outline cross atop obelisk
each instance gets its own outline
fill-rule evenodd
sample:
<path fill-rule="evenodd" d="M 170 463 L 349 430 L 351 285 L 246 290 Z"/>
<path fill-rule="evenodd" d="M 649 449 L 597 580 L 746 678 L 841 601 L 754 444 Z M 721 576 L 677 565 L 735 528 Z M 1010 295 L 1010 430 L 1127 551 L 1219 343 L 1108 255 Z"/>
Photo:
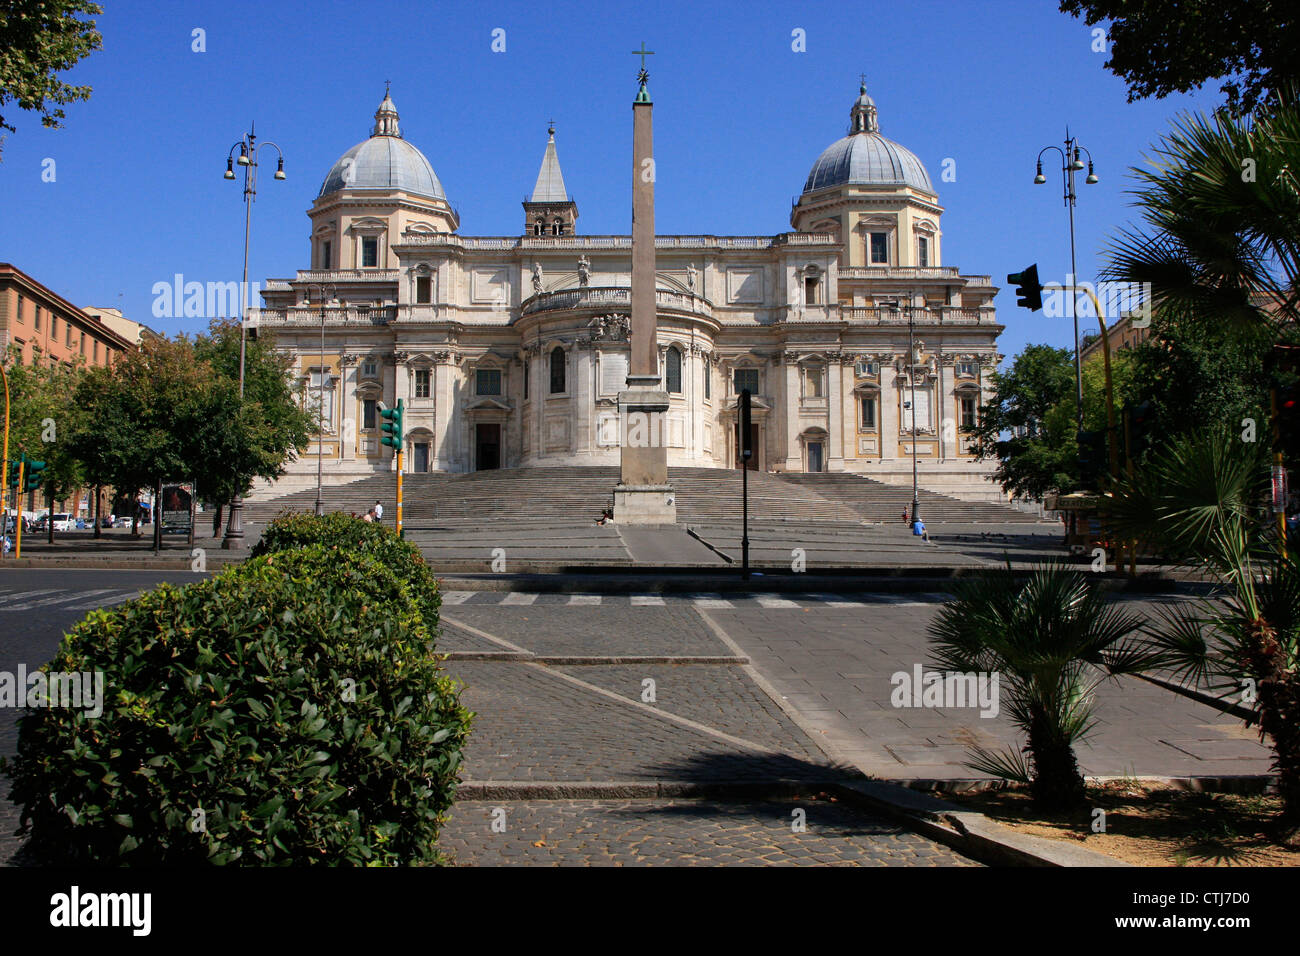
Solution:
<path fill-rule="evenodd" d="M 675 493 L 668 482 L 664 416 L 670 405 L 667 393 L 662 389 L 658 357 L 655 228 L 655 164 L 653 151 L 652 104 L 646 86 L 648 79 L 643 57 L 654 54 L 643 44 L 633 53 L 642 57 L 642 66 L 638 75 L 639 89 L 633 104 L 633 189 L 629 342 L 630 352 L 626 391 L 619 393 L 620 419 L 620 483 L 614 488 L 615 520 L 626 524 L 675 524 Z"/>
<path fill-rule="evenodd" d="M 654 55 L 655 51 L 646 50 L 644 40 L 639 50 L 630 52 L 641 57 L 641 65 L 638 73 L 639 91 L 637 97 L 636 102 L 650 102 L 647 87 L 649 75 L 646 69 L 645 58 L 648 55 Z"/>

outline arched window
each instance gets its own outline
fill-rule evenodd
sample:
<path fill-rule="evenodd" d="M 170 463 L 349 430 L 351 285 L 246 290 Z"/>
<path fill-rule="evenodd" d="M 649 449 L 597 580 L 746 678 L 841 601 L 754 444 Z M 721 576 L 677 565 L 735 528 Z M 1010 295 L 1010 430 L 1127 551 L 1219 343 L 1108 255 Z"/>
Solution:
<path fill-rule="evenodd" d="M 543 220 L 539 218 L 534 224 L 534 228 L 533 231 L 535 236 L 539 236 L 543 235 L 544 229 L 544 224 Z"/>
<path fill-rule="evenodd" d="M 682 364 L 680 351 L 676 347 L 671 347 L 667 350 L 666 359 L 666 386 L 669 393 L 681 394 L 682 389 Z"/>
<path fill-rule="evenodd" d="M 550 354 L 550 394 L 562 393 L 566 392 L 566 375 L 565 354 L 563 349 L 557 345 Z"/>
<path fill-rule="evenodd" d="M 563 235 L 563 221 L 559 219 L 555 219 L 552 225 L 552 235 L 559 236 Z"/>

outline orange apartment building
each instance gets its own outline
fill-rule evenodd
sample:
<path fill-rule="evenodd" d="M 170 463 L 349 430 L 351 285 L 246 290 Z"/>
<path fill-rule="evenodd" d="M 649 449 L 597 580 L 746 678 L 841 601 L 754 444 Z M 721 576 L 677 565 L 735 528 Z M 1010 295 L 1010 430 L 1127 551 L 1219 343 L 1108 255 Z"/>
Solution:
<path fill-rule="evenodd" d="M 88 366 L 110 366 L 117 355 L 136 346 L 97 318 L 87 313 L 11 264 L 0 262 L 0 354 L 7 360 L 29 365 L 58 362 L 73 364 L 83 362 Z M 84 495 L 80 490 L 64 501 L 54 503 L 53 511 L 88 517 L 95 514 L 94 503 L 88 500 L 82 507 Z M 39 493 L 31 493 L 23 502 L 24 512 L 42 511 L 46 505 Z M 101 490 L 101 513 L 108 514 L 109 489 Z M 15 351 L 10 359 L 11 345 Z"/>

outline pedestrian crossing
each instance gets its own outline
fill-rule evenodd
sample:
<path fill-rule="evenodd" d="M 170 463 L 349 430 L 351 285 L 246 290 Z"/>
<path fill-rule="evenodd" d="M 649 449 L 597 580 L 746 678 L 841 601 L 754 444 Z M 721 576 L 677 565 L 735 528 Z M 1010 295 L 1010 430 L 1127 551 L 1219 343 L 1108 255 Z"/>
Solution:
<path fill-rule="evenodd" d="M 116 605 L 136 597 L 141 593 L 139 589 L 112 588 L 87 590 L 54 588 L 50 589 L 20 590 L 0 590 L 0 613 L 32 611 L 42 612 L 87 611 Z"/>
<path fill-rule="evenodd" d="M 849 594 L 797 593 L 782 595 L 722 594 L 627 594 L 541 593 L 451 590 L 442 592 L 442 603 L 444 607 L 472 606 L 531 607 L 535 606 L 564 607 L 582 606 L 655 607 L 690 605 L 703 609 L 741 609 L 788 610 L 838 608 L 862 608 L 885 605 L 907 607 L 936 606 L 952 601 L 953 595 L 938 592 Z"/>

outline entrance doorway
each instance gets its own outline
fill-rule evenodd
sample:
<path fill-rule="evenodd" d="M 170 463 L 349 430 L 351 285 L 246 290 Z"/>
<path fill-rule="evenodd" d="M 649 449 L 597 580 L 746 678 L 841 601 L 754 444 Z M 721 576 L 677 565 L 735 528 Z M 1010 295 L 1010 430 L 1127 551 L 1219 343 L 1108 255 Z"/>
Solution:
<path fill-rule="evenodd" d="M 750 422 L 750 443 L 753 453 L 747 464 L 748 469 L 756 471 L 760 469 L 761 449 L 759 440 L 760 432 L 759 424 Z M 733 426 L 733 431 L 735 462 L 735 467 L 740 468 L 742 464 L 742 451 L 740 441 L 740 431 L 739 422 Z"/>
<path fill-rule="evenodd" d="M 423 473 L 429 470 L 429 443 L 415 443 L 413 446 L 413 471 Z"/>
<path fill-rule="evenodd" d="M 491 470 L 500 468 L 500 445 L 501 425 L 497 423 L 482 423 L 476 425 L 476 470 Z"/>
<path fill-rule="evenodd" d="M 809 472 L 821 472 L 823 469 L 823 443 L 820 441 L 809 441 L 807 444 L 807 468 Z"/>

